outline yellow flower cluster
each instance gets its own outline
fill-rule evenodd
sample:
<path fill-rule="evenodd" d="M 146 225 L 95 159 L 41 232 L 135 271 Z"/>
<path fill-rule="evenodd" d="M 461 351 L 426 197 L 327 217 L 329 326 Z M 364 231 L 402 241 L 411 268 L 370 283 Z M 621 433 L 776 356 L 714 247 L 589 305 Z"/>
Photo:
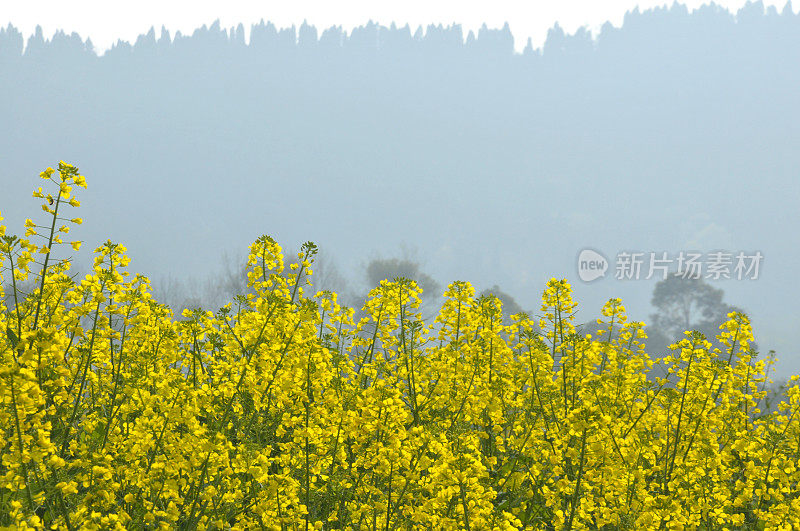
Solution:
<path fill-rule="evenodd" d="M 800 529 L 800 421 L 800 389 L 794 385 L 776 412 L 759 412 L 767 366 L 748 345 L 754 339 L 747 316 L 733 312 L 717 337 L 726 351 L 715 350 L 700 333 L 688 332 L 663 362 L 665 378 L 647 379 L 654 363 L 643 350 L 644 324 L 627 320 L 621 301 L 612 298 L 603 309 L 598 338 L 576 333 L 571 289 L 567 281 L 552 279 L 545 288 L 540 320 L 521 314 L 504 323 L 498 298 L 478 297 L 469 282 L 453 282 L 435 322 L 425 325 L 419 311 L 421 289 L 405 277 L 383 282 L 370 293 L 360 320 L 330 292 L 306 293 L 316 246 L 304 244 L 298 266 L 285 273 L 281 247 L 266 235 L 252 244 L 246 270 L 251 291 L 215 313 L 186 309 L 179 320 L 152 298 L 148 279 L 128 274 L 126 248 L 108 241 L 96 250 L 93 271 L 78 281 L 68 275 L 69 261 L 49 262 L 59 232 L 59 205 L 76 202 L 70 187 L 86 185 L 76 168 L 64 163 L 41 174 L 59 187 L 55 195 L 36 192 L 51 220 L 42 226 L 27 221 L 28 237 L 43 231 L 44 245 L 13 237 L 0 224 L 0 430 L 0 527 L 7 529 L 494 529 Z M 37 289 L 24 295 L 17 284 L 33 272 Z"/>

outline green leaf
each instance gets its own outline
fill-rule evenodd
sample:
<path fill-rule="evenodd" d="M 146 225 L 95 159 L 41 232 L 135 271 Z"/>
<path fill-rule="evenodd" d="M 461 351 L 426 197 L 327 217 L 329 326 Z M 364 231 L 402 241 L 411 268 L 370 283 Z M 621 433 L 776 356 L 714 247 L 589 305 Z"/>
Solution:
<path fill-rule="evenodd" d="M 7 328 L 6 334 L 11 344 L 12 348 L 16 348 L 17 345 L 19 341 L 19 339 L 15 333 L 11 328 Z"/>

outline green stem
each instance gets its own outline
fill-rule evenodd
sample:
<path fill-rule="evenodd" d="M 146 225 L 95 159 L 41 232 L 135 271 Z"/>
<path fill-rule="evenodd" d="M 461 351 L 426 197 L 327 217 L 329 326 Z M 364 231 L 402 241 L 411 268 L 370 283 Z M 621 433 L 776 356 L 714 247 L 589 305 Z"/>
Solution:
<path fill-rule="evenodd" d="M 14 375 L 12 372 L 10 381 L 12 402 L 16 431 L 19 453 L 20 462 L 25 476 L 25 481 L 26 495 L 31 513 L 35 510 L 33 498 L 30 489 L 27 465 L 23 453 L 23 443 L 21 435 L 21 429 L 16 398 L 16 391 L 14 383 Z"/>

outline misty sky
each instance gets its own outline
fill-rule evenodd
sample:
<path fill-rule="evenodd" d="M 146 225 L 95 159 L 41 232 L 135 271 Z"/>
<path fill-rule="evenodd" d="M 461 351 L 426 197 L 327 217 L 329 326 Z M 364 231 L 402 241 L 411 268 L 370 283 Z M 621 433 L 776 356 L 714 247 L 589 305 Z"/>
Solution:
<path fill-rule="evenodd" d="M 621 297 L 635 319 L 648 321 L 654 281 L 618 281 L 612 275 L 587 284 L 576 278 L 576 259 L 582 248 L 598 249 L 612 262 L 618 252 L 743 251 L 764 253 L 761 275 L 757 281 L 719 281 L 727 302 L 748 311 L 761 349 L 778 351 L 783 374 L 800 372 L 800 329 L 796 325 L 800 244 L 794 230 L 800 223 L 798 174 L 800 135 L 800 16 L 778 4 L 777 9 L 755 5 L 733 12 L 714 6 L 695 11 L 678 6 L 631 14 L 593 35 L 554 29 L 557 14 L 521 17 L 499 2 L 491 13 L 461 10 L 444 20 L 462 21 L 463 26 L 425 27 L 424 36 L 411 27 L 365 24 L 348 31 L 346 25 L 387 18 L 355 7 L 319 18 L 277 9 L 214 13 L 201 3 L 157 16 L 146 1 L 125 17 L 112 14 L 100 3 L 62 12 L 56 3 L 5 3 L 0 28 L 0 207 L 12 234 L 39 208 L 29 194 L 39 172 L 62 159 L 80 166 L 89 183 L 80 212 L 87 222 L 73 233 L 85 241 L 84 258 L 106 238 L 126 244 L 133 259 L 131 270 L 159 277 L 202 278 L 219 270 L 224 252 L 238 261 L 254 239 L 265 232 L 295 251 L 304 240 L 317 241 L 353 284 L 370 258 L 398 256 L 405 247 L 437 281 L 469 280 L 480 290 L 497 284 L 527 310 L 538 311 L 541 292 L 548 277 L 568 278 L 574 285 L 583 323 L 594 318 L 608 297 Z M 528 40 L 512 33 L 521 19 L 540 22 L 547 37 L 538 50 L 515 53 Z M 132 44 L 117 45 L 99 58 L 83 39 L 102 47 L 111 27 Z M 510 29 L 468 31 L 481 20 L 498 29 L 508 19 Z M 56 26 L 68 32 L 50 40 Z M 30 35 L 38 22 L 44 34 Z M 249 25 L 262 17 L 270 23 Z"/>
<path fill-rule="evenodd" d="M 104 51 L 119 39 L 132 42 L 152 26 L 159 30 L 163 25 L 171 32 L 191 33 L 195 29 L 218 19 L 223 27 L 233 27 L 243 23 L 247 34 L 251 25 L 263 19 L 282 27 L 299 26 L 304 20 L 317 27 L 341 26 L 347 31 L 370 20 L 388 26 L 393 22 L 400 26 L 408 24 L 413 28 L 430 24 L 460 24 L 467 31 L 477 31 L 484 24 L 491 28 L 500 28 L 507 22 L 514 36 L 517 51 L 521 51 L 530 37 L 535 48 L 544 43 L 548 31 L 556 22 L 569 34 L 584 26 L 596 34 L 606 21 L 619 27 L 626 12 L 638 8 L 643 10 L 672 4 L 654 0 L 545 0 L 535 1 L 501 0 L 486 2 L 455 0 L 440 1 L 420 0 L 387 1 L 361 0 L 348 0 L 333 2 L 326 0 L 287 0 L 262 2 L 250 0 L 231 0 L 224 2 L 185 0 L 172 1 L 154 0 L 119 1 L 95 0 L 4 0 L 0 15 L 0 25 L 11 23 L 27 37 L 33 33 L 38 24 L 48 38 L 59 28 L 68 33 L 77 32 L 84 38 L 89 37 L 98 50 Z M 718 0 L 715 4 L 735 12 L 746 3 L 742 0 Z M 780 0 L 765 0 L 762 4 L 782 10 L 787 2 Z M 689 0 L 681 2 L 692 10 L 706 3 L 699 0 Z"/>

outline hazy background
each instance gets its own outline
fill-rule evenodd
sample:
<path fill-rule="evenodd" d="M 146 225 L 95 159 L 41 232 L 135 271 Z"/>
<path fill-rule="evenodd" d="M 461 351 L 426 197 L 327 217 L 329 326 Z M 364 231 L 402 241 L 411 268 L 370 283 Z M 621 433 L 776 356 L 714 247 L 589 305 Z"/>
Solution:
<path fill-rule="evenodd" d="M 409 258 L 442 286 L 456 279 L 472 281 L 480 290 L 497 285 L 524 309 L 538 311 L 544 282 L 554 275 L 572 280 L 584 322 L 593 319 L 607 298 L 621 296 L 632 318 L 648 321 L 655 280 L 614 280 L 613 261 L 618 252 L 759 251 L 764 255 L 759 280 L 708 281 L 725 292 L 725 301 L 750 313 L 760 349 L 778 351 L 778 374 L 800 373 L 798 209 L 800 154 L 800 20 L 789 6 L 780 11 L 757 2 L 732 13 L 714 4 L 692 11 L 681 5 L 627 14 L 621 26 L 604 25 L 595 34 L 552 27 L 542 47 L 516 45 L 509 26 L 470 33 L 459 26 L 397 27 L 371 23 L 346 31 L 340 27 L 209 26 L 185 35 L 153 30 L 131 44 L 119 43 L 101 55 L 79 35 L 37 33 L 27 40 L 13 25 L 0 30 L 0 207 L 11 232 L 23 233 L 23 218 L 39 216 L 30 190 L 41 185 L 37 173 L 61 159 L 77 164 L 90 183 L 78 211 L 86 223 L 75 233 L 89 251 L 108 238 L 126 244 L 133 259 L 130 269 L 146 273 L 163 286 L 175 281 L 201 283 L 220 276 L 226 253 L 231 264 L 244 257 L 248 244 L 265 232 L 293 251 L 308 239 L 320 244 L 327 263 L 355 293 L 364 291 L 366 266 L 375 258 Z M 577 278 L 576 255 L 586 246 L 600 251 L 613 262 L 606 278 L 587 284 Z"/>

